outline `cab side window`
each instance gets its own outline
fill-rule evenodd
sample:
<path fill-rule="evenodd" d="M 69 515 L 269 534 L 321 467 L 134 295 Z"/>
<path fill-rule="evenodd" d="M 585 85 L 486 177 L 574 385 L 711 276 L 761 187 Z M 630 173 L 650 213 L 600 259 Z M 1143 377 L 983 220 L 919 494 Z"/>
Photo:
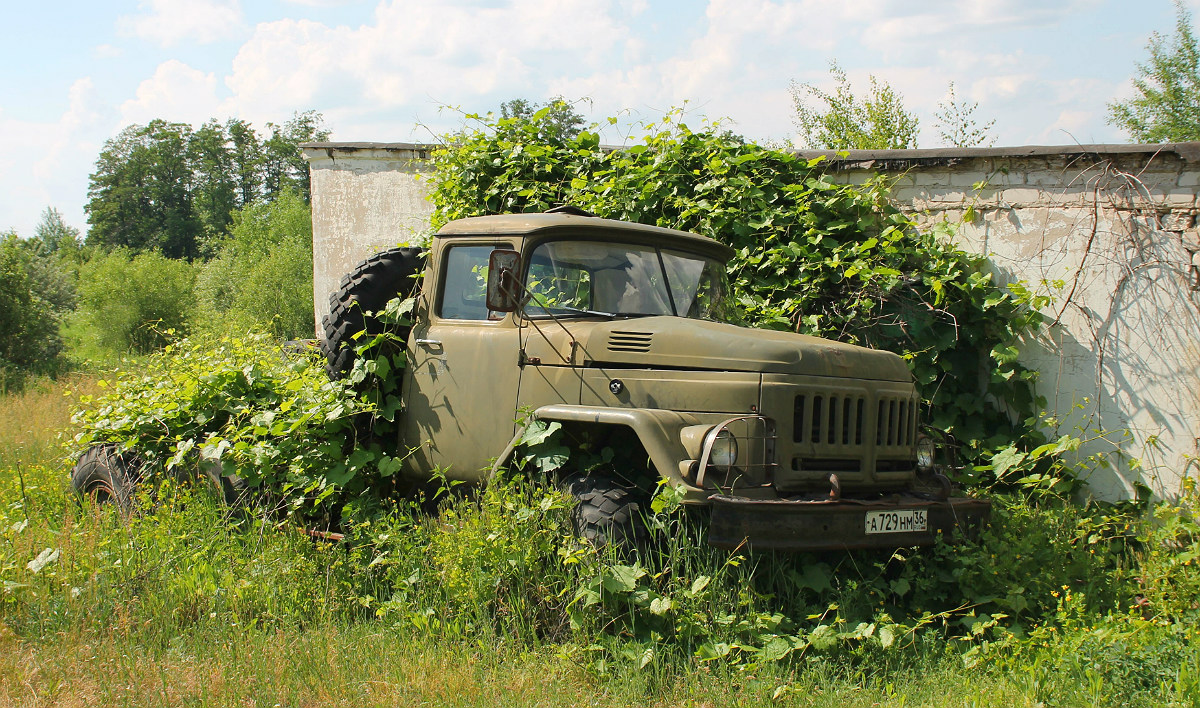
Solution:
<path fill-rule="evenodd" d="M 439 317 L 460 320 L 488 320 L 490 314 L 486 306 L 487 272 L 490 254 L 498 245 L 451 246 L 446 255 L 442 290 L 438 311 Z"/>

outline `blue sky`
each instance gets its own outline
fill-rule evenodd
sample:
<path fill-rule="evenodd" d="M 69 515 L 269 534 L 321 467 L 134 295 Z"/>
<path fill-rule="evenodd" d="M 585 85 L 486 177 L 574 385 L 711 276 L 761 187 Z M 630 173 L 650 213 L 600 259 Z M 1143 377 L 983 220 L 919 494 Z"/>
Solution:
<path fill-rule="evenodd" d="M 828 61 L 835 58 L 862 90 L 872 74 L 897 89 L 922 121 L 921 147 L 939 147 L 934 113 L 952 80 L 960 97 L 979 103 L 976 116 L 994 120 L 997 145 L 1127 142 L 1126 135 L 1105 123 L 1106 103 L 1130 95 L 1130 81 L 1152 32 L 1173 33 L 1174 9 L 1169 0 L 537 0 L 124 0 L 103 2 L 13 3 L 6 10 L 6 41 L 0 45 L 0 131 L 7 139 L 0 153 L 0 229 L 31 235 L 43 209 L 52 205 L 85 234 L 87 177 L 104 142 L 125 126 L 160 118 L 197 124 L 210 117 L 240 117 L 260 126 L 310 108 L 322 112 L 335 140 L 424 142 L 461 124 L 459 112 L 487 112 L 512 97 L 588 99 L 579 108 L 592 121 L 620 114 L 626 122 L 654 119 L 673 107 L 684 106 L 692 117 L 728 118 L 734 130 L 753 139 L 780 142 L 795 138 L 790 82 L 829 83 Z M 607 142 L 621 142 L 617 132 L 603 135 Z"/>

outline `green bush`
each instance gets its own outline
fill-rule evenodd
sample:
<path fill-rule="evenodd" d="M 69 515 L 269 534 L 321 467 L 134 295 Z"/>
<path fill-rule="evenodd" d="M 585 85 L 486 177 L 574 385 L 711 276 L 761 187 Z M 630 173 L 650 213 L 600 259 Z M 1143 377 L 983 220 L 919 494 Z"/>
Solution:
<path fill-rule="evenodd" d="M 231 234 L 219 247 L 217 257 L 202 266 L 197 283 L 197 296 L 200 312 L 198 327 L 211 332 L 265 330 L 282 339 L 312 338 L 314 331 L 312 229 L 310 206 L 294 191 L 284 191 L 271 203 L 256 203 L 234 214 Z"/>
<path fill-rule="evenodd" d="M 1139 591 L 1145 609 L 1162 618 L 1196 627 L 1200 625 L 1200 496 L 1194 478 L 1186 478 L 1183 493 L 1177 503 L 1161 503 L 1155 508 L 1152 520 L 1146 527 L 1143 546 L 1140 555 Z"/>
<path fill-rule="evenodd" d="M 51 260 L 37 255 L 13 234 L 0 235 L 0 392 L 20 384 L 25 374 L 54 374 L 64 367 L 62 356 L 63 345 L 60 333 L 61 314 L 73 306 L 73 292 L 67 279 Z"/>
<path fill-rule="evenodd" d="M 112 442 L 135 451 L 146 460 L 150 480 L 194 473 L 200 458 L 222 466 L 225 474 L 235 474 L 265 493 L 261 498 L 311 516 L 317 503 L 324 514 L 348 498 L 364 494 L 372 498 L 392 491 L 391 478 L 399 469 L 399 460 L 375 445 L 359 440 L 358 420 L 393 416 L 395 411 L 381 411 L 366 397 L 356 394 L 351 381 L 331 381 L 314 355 L 285 355 L 274 340 L 263 333 L 215 340 L 178 340 L 152 356 L 136 371 L 126 372 L 113 381 L 98 382 L 106 393 L 81 399 L 85 407 L 73 418 L 80 430 L 75 439 L 78 452 L 98 443 Z"/>
<path fill-rule="evenodd" d="M 1005 287 L 994 282 L 985 259 L 966 253 L 951 242 L 951 225 L 924 232 L 889 201 L 888 185 L 878 178 L 861 185 L 839 185 L 823 172 L 822 159 L 804 160 L 790 152 L 745 142 L 713 125 L 697 132 L 678 122 L 675 113 L 646 128 L 648 135 L 639 143 L 614 151 L 601 147 L 597 132 L 584 131 L 572 137 L 545 130 L 545 112 L 526 118 L 479 117 L 478 127 L 449 136 L 434 156 L 435 226 L 448 220 L 484 214 L 535 212 L 570 203 L 606 217 L 691 231 L 724 242 L 736 251 L 728 269 L 751 325 L 795 331 L 895 351 L 907 360 L 926 403 L 928 423 L 952 433 L 967 446 L 969 460 L 987 459 L 986 453 L 1018 441 L 1023 446 L 1039 444 L 1035 374 L 1017 362 L 1018 343 L 1039 328 L 1042 299 L 1020 284 Z"/>
<path fill-rule="evenodd" d="M 195 270 L 188 262 L 169 259 L 151 251 L 135 255 L 126 250 L 120 249 L 95 257 L 80 268 L 79 292 L 82 309 L 102 346 L 116 351 L 151 352 L 162 347 L 175 335 L 185 335 L 190 328 L 193 309 Z"/>

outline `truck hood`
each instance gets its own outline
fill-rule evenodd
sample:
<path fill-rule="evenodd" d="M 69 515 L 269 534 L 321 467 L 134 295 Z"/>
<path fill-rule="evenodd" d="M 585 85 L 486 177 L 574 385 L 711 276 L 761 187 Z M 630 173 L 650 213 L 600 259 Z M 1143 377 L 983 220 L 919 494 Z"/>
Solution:
<path fill-rule="evenodd" d="M 594 365 L 613 365 L 643 368 L 667 368 L 740 371 L 825 376 L 911 382 L 911 375 L 905 361 L 896 354 L 788 332 L 745 328 L 727 324 L 674 317 L 648 317 L 636 319 L 591 323 L 573 322 L 569 325 L 583 346 L 585 357 Z"/>

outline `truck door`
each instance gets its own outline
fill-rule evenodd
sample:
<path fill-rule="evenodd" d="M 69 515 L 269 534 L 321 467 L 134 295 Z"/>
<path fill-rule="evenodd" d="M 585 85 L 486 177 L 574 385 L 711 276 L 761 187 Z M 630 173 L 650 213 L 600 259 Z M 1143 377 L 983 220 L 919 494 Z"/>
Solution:
<path fill-rule="evenodd" d="M 452 479 L 479 480 L 513 437 L 515 410 L 520 371 L 518 367 L 519 331 L 511 316 L 489 312 L 485 306 L 486 274 L 490 252 L 496 248 L 512 248 L 507 242 L 455 242 L 441 248 L 434 256 L 440 259 L 427 301 L 430 312 L 415 325 L 409 340 L 409 370 L 406 395 L 407 407 L 402 425 L 402 443 L 416 448 L 406 466 L 423 476 L 438 467 Z"/>

